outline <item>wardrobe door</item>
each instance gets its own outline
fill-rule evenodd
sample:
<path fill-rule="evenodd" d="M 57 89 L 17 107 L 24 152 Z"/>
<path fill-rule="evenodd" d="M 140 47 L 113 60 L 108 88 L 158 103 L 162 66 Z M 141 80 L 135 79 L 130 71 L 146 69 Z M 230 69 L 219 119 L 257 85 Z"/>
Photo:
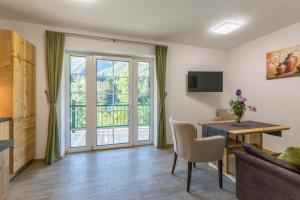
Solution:
<path fill-rule="evenodd" d="M 35 153 L 35 55 L 35 47 L 16 33 L 11 32 L 11 42 L 12 56 L 11 58 L 12 62 L 11 73 L 12 79 L 11 83 L 12 85 L 12 122 L 12 128 L 11 137 L 14 141 L 14 145 L 11 151 L 11 172 L 14 174 L 21 170 L 30 160 L 34 159 Z"/>
<path fill-rule="evenodd" d="M 30 117 L 35 116 L 35 67 L 33 64 L 29 63 L 27 63 L 26 68 L 26 92 L 27 104 L 26 117 Z"/>
<path fill-rule="evenodd" d="M 14 120 L 13 131 L 14 146 L 12 156 L 13 154 L 13 173 L 15 173 L 19 171 L 24 165 L 34 158 L 35 154 L 35 117 L 30 117 L 26 119 L 16 120 Z"/>
<path fill-rule="evenodd" d="M 10 122 L 8 121 L 6 122 L 4 122 L 0 123 L 0 140 L 6 140 L 10 139 Z"/>
<path fill-rule="evenodd" d="M 36 103 L 36 66 L 33 64 L 29 65 L 31 66 L 31 76 L 30 80 L 31 84 L 30 83 L 31 87 L 30 89 L 31 101 L 29 103 L 31 106 L 31 116 L 36 116 L 36 105 L 35 107 Z"/>
<path fill-rule="evenodd" d="M 1 159 L 2 167 L 1 172 L 2 170 L 2 178 L 1 176 L 2 184 L 2 191 L 0 199 L 4 200 L 8 200 L 9 182 L 9 149 L 7 149 L 1 152 L 0 152 L 2 155 Z"/>
<path fill-rule="evenodd" d="M 35 64 L 35 48 L 30 42 L 26 41 L 24 41 L 24 45 L 23 52 L 24 50 L 23 56 L 24 54 L 24 60 L 32 64 Z"/>
<path fill-rule="evenodd" d="M 26 119 L 31 116 L 31 64 L 27 62 L 25 62 L 24 65 L 24 99 L 24 113 L 23 115 Z"/>
<path fill-rule="evenodd" d="M 12 107 L 11 100 L 12 92 L 11 94 L 12 86 L 12 82 L 11 84 L 12 76 L 11 55 L 11 45 L 10 38 L 11 36 L 10 31 L 2 30 L 0 30 L 0 116 L 3 117 L 11 117 L 11 111 Z"/>
<path fill-rule="evenodd" d="M 11 35 L 12 39 L 12 53 L 14 57 L 20 58 L 24 59 L 25 55 L 24 56 L 25 52 L 25 42 L 23 38 L 21 36 L 14 32 L 13 31 Z"/>
<path fill-rule="evenodd" d="M 14 57 L 13 60 L 13 118 L 16 120 L 22 119 L 25 117 L 24 114 L 24 109 L 25 105 L 26 105 L 24 100 L 25 88 L 25 70 L 26 72 L 25 66 L 25 62 L 18 58 Z"/>

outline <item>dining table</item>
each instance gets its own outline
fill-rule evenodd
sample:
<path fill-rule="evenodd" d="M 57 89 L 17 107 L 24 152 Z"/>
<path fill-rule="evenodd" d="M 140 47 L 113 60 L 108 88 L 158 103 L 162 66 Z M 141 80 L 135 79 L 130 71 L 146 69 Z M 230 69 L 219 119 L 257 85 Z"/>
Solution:
<path fill-rule="evenodd" d="M 282 137 L 283 131 L 290 129 L 290 127 L 283 125 L 274 124 L 262 122 L 247 120 L 243 121 L 239 124 L 232 120 L 225 121 L 208 121 L 200 122 L 199 125 L 202 126 L 202 137 L 208 137 L 220 135 L 224 137 L 226 141 L 225 147 L 224 151 L 223 162 L 224 173 L 228 174 L 230 173 L 229 168 L 229 157 L 235 150 L 239 150 L 243 151 L 242 142 L 251 144 L 264 151 L 270 154 L 275 154 L 277 153 L 269 149 L 263 147 L 263 135 L 268 134 L 277 137 Z"/>

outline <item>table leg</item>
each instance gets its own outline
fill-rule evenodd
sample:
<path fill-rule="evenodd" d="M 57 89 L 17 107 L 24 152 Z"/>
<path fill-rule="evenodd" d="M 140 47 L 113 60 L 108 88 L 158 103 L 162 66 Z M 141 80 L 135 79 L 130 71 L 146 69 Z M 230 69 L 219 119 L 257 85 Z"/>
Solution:
<path fill-rule="evenodd" d="M 229 159 L 228 148 L 226 148 L 224 149 L 223 162 L 223 172 L 227 174 L 229 173 Z"/>
<path fill-rule="evenodd" d="M 263 133 L 261 133 L 259 134 L 260 144 L 260 148 L 263 149 Z"/>
<path fill-rule="evenodd" d="M 248 136 L 248 140 L 245 142 L 252 144 L 256 144 L 254 145 L 261 149 L 263 148 L 263 135 L 262 133 L 258 133 L 256 134 L 252 134 Z"/>

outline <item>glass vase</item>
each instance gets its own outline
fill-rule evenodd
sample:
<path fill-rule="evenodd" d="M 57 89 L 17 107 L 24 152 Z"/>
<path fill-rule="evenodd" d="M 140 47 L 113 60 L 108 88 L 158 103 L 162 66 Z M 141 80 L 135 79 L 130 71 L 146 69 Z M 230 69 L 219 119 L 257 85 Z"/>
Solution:
<path fill-rule="evenodd" d="M 236 115 L 235 121 L 237 124 L 241 124 L 242 116 L 240 116 Z"/>

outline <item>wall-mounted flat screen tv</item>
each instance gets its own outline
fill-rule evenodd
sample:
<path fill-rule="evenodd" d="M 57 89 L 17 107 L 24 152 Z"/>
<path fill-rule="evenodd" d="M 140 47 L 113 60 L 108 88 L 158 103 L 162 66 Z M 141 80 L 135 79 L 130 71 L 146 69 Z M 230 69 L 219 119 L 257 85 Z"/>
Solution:
<path fill-rule="evenodd" d="M 199 72 L 194 71 L 190 71 L 189 73 L 188 71 L 188 86 L 187 88 L 188 92 L 223 92 L 223 72 L 203 72 L 197 71 Z"/>

